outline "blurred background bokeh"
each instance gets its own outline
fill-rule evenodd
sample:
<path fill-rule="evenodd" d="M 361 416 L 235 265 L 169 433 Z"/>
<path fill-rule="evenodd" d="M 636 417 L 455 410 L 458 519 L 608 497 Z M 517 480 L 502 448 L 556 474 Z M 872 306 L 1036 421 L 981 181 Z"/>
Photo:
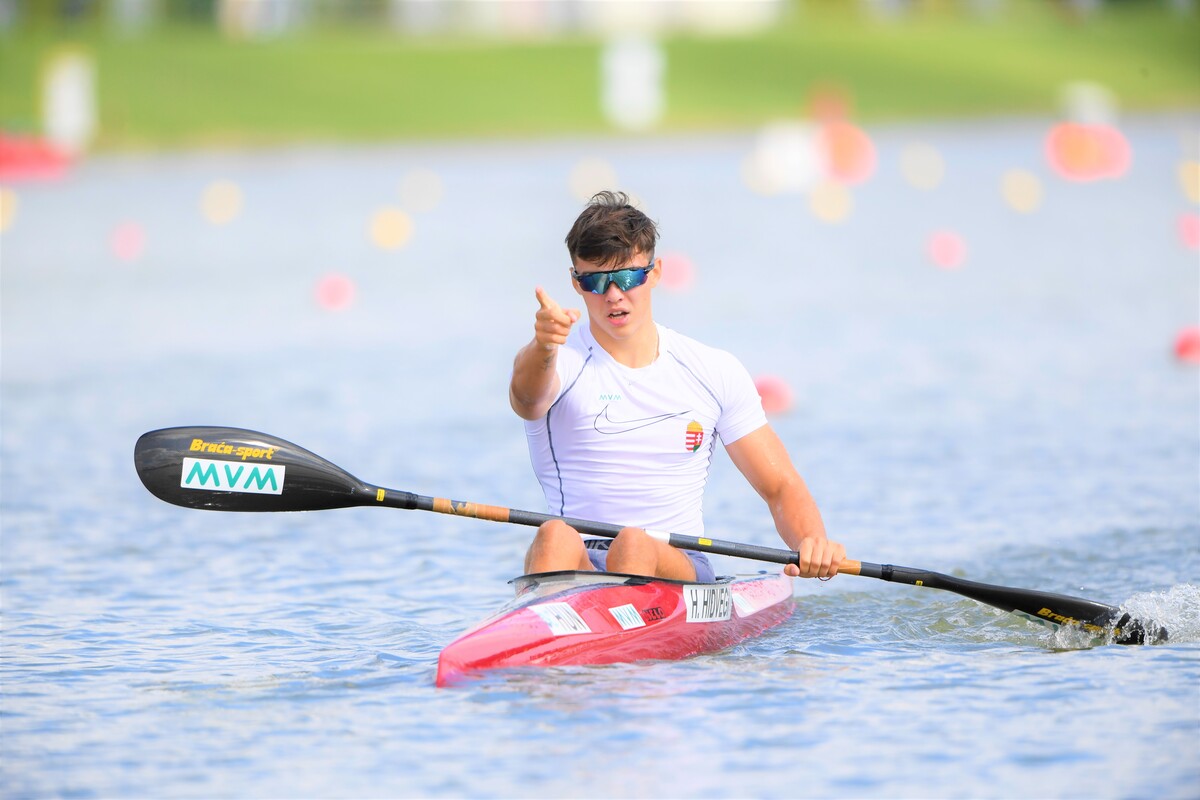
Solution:
<path fill-rule="evenodd" d="M 1195 0 L 0 0 L 0 125 L 8 137 L 40 134 L 66 150 L 123 150 L 288 143 L 734 129 L 786 119 L 849 115 L 868 123 L 900 119 L 1038 113 L 1086 123 L 1111 121 L 1115 108 L 1146 111 L 1200 105 L 1199 23 Z"/>
<path fill-rule="evenodd" d="M 1121 181 L 1138 158 L 1124 127 L 1131 115 L 1166 115 L 1178 145 L 1173 168 L 1157 180 L 1178 209 L 1163 224 L 1178 247 L 1194 255 L 1200 247 L 1200 136 L 1194 123 L 1200 97 L 1200 14 L 1193 0 L 0 0 L 0 232 L 20 225 L 23 191 L 67 177 L 90 157 L 283 151 L 287 148 L 492 143 L 598 142 L 566 175 L 571 202 L 581 202 L 597 189 L 618 186 L 649 202 L 628 174 L 618 175 L 605 148 L 690 135 L 749 137 L 738 165 L 740 187 L 752 196 L 801 198 L 817 223 L 853 226 L 856 199 L 879 175 L 897 171 L 920 196 L 947 190 L 947 156 L 929 136 L 908 136 L 896 152 L 881 156 L 878 132 L 921 121 L 973 121 L 978 131 L 1002 131 L 1011 120 L 1036 120 L 1034 134 L 1022 134 L 1027 154 L 995 176 L 1004 207 L 1023 216 L 1042 208 L 1048 183 L 1090 185 Z M 392 202 L 374 207 L 362 223 L 373 245 L 386 252 L 403 251 L 414 238 L 414 216 L 434 210 L 445 196 L 445 175 L 421 164 L 406 166 Z M 215 165 L 197 200 L 206 223 L 226 227 L 244 213 L 246 187 Z M 946 270 L 963 266 L 970 244 L 960 230 L 932 219 L 922 242 L 927 261 Z M 148 230 L 132 213 L 108 226 L 106 249 L 120 261 L 135 262 L 145 255 Z M 313 291 L 321 306 L 341 311 L 353 304 L 353 279 L 338 273 L 323 276 Z M 1200 331 L 1181 319 L 1174 347 L 1185 360 L 1200 360 Z M 695 263 L 680 251 L 666 269 L 677 289 L 694 279 Z"/>

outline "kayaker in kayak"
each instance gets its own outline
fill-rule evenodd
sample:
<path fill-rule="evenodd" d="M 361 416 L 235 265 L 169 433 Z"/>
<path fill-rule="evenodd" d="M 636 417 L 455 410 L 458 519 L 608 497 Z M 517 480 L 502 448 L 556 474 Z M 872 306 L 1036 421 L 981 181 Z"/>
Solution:
<path fill-rule="evenodd" d="M 846 550 L 827 538 L 817 504 L 767 420 L 750 374 L 732 354 L 704 345 L 653 321 L 651 293 L 661 278 L 662 261 L 654 256 L 658 235 L 655 223 L 631 205 L 624 193 L 602 192 L 594 196 L 566 235 L 572 285 L 588 310 L 588 324 L 576 326 L 582 317 L 580 309 L 561 307 L 542 286 L 536 288 L 535 336 L 516 356 L 510 388 L 510 405 L 524 421 L 531 459 L 552 515 L 601 520 L 625 526 L 614 540 L 584 540 L 578 531 L 559 519 L 541 525 L 526 555 L 525 573 L 595 569 L 684 580 L 711 580 L 714 572 L 704 553 L 676 549 L 646 531 L 665 531 L 703 537 L 702 496 L 718 436 L 731 459 L 768 505 L 778 532 L 788 547 L 800 553 L 800 566 L 788 565 L 784 571 L 796 577 L 834 576 Z"/>

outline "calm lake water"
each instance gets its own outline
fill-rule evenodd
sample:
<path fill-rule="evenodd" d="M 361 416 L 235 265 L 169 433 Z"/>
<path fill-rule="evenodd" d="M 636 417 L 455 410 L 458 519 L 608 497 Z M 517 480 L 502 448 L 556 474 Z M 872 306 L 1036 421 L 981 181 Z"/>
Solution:
<path fill-rule="evenodd" d="M 879 164 L 842 222 L 821 222 L 803 194 L 756 196 L 738 177 L 755 137 L 422 146 L 93 158 L 60 182 L 13 185 L 17 211 L 2 239 L 0 793 L 5 797 L 929 797 L 1197 798 L 1200 784 L 1200 372 L 1173 357 L 1175 334 L 1198 321 L 1198 256 L 1176 237 L 1178 216 L 1196 211 L 1179 187 L 1179 163 L 1196 157 L 1197 116 L 1126 119 L 1134 161 L 1124 178 L 1083 184 L 1056 178 L 1041 154 L 1049 119 L 873 129 Z M 1063 592 L 1123 605 L 1168 625 L 1173 641 L 1158 647 L 1096 646 L 946 593 L 849 576 L 795 584 L 799 611 L 786 625 L 728 652 L 686 661 L 497 674 L 447 691 L 432 686 L 438 649 L 509 597 L 530 529 L 412 512 L 367 509 L 300 514 L 226 514 L 178 509 L 150 497 L 133 472 L 132 445 L 144 430 L 211 423 L 260 429 L 299 443 L 374 484 L 537 511 L 543 504 L 505 390 L 512 354 L 530 335 L 536 283 L 568 302 L 563 235 L 581 206 L 570 186 L 588 159 L 600 159 L 662 224 L 662 253 L 686 255 L 695 269 L 692 286 L 658 293 L 659 321 L 737 353 L 754 375 L 778 375 L 795 393 L 791 411 L 772 418 L 821 506 L 829 530 L 855 558 L 935 569 L 994 583 Z M 710 533 L 736 541 L 778 543 L 762 503 L 723 457 L 715 467 L 705 505 Z M 914 189 L 900 167 L 912 143 L 935 147 L 946 173 L 934 190 Z M 1016 168 L 1041 189 L 1036 211 L 1019 214 L 1003 201 L 1001 177 Z M 956 232 L 968 249 L 959 269 L 932 266 L 924 248 L 937 230 Z M 318 303 L 318 286 L 332 274 L 354 286 L 353 304 L 338 312 Z M 719 572 L 757 570 L 760 564 L 717 558 Z"/>

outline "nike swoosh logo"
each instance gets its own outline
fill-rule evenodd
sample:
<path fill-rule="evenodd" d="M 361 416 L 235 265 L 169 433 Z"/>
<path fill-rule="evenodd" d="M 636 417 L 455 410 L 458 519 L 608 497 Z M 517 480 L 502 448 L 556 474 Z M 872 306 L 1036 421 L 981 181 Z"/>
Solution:
<path fill-rule="evenodd" d="M 597 415 L 594 421 L 594 429 L 599 433 L 605 435 L 616 435 L 628 433 L 675 418 L 691 414 L 690 410 L 638 419 L 628 420 L 612 420 L 608 413 L 609 406 L 605 406 L 603 410 Z"/>

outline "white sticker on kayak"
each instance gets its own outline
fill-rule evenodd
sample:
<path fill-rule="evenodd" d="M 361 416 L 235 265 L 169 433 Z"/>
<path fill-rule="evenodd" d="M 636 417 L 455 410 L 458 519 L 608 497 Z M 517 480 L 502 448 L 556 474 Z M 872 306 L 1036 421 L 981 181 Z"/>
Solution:
<path fill-rule="evenodd" d="M 732 598 L 730 588 L 725 585 L 686 585 L 684 589 L 683 598 L 687 614 L 687 622 L 706 622 L 730 620 L 732 611 Z"/>
<path fill-rule="evenodd" d="M 531 610 L 537 614 L 548 626 L 555 636 L 591 633 L 592 631 L 586 623 L 570 605 L 564 602 L 555 602 L 528 606 Z"/>
<path fill-rule="evenodd" d="M 254 462 L 242 462 L 184 457 L 180 484 L 181 488 L 261 494 L 282 494 L 286 467 L 281 464 L 265 464 Z"/>
<path fill-rule="evenodd" d="M 608 609 L 612 615 L 624 630 L 646 626 L 645 623 L 635 606 L 631 604 L 627 604 L 622 606 Z"/>
<path fill-rule="evenodd" d="M 732 595 L 733 602 L 740 616 L 745 617 L 750 616 L 757 612 L 758 610 L 751 601 L 739 592 L 733 592 Z"/>

